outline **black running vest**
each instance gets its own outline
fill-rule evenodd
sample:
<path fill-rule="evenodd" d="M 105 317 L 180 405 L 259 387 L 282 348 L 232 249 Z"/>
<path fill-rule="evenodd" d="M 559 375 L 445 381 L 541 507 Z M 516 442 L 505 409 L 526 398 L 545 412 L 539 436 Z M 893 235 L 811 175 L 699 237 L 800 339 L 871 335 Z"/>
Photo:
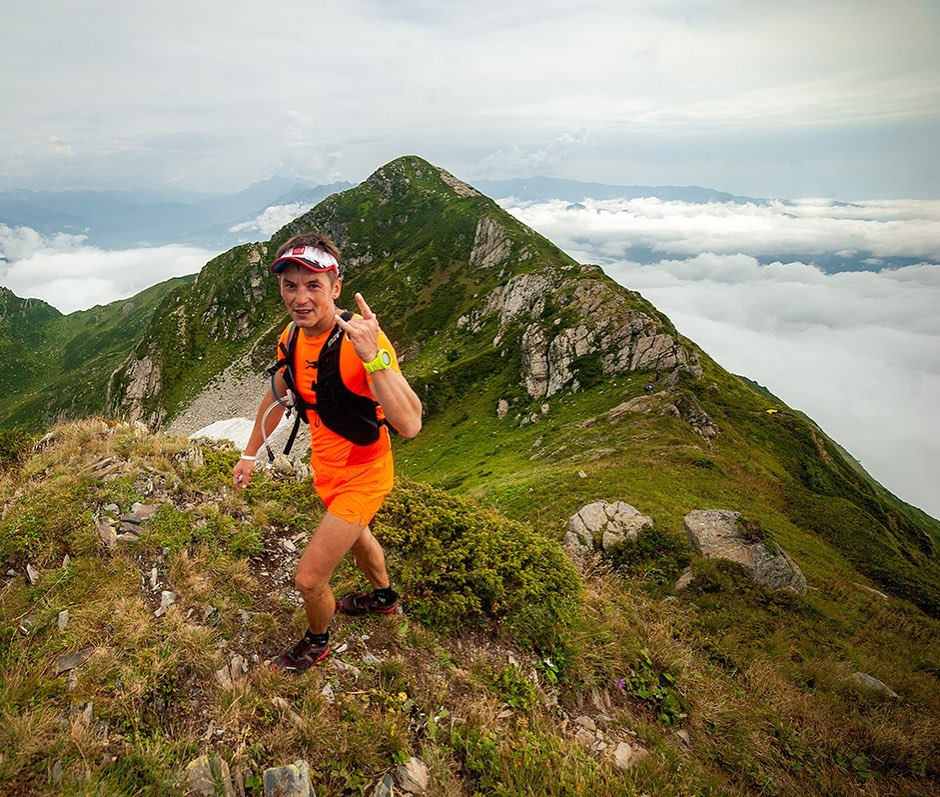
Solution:
<path fill-rule="evenodd" d="M 281 357 L 268 372 L 273 373 L 282 369 L 285 380 L 294 397 L 297 415 L 294 426 L 284 452 L 289 453 L 301 421 L 309 424 L 308 409 L 314 411 L 321 422 L 330 430 L 359 446 L 371 445 L 379 439 L 381 426 L 386 422 L 379 420 L 376 411 L 377 403 L 372 398 L 354 393 L 343 382 L 340 370 L 340 350 L 345 332 L 337 323 L 322 347 L 317 360 L 299 372 L 296 366 L 296 344 L 299 328 L 291 323 L 286 346 L 279 342 Z M 298 380 L 308 380 L 316 398 L 315 404 L 306 402 L 297 390 Z M 340 316 L 347 322 L 353 315 L 347 311 Z"/>

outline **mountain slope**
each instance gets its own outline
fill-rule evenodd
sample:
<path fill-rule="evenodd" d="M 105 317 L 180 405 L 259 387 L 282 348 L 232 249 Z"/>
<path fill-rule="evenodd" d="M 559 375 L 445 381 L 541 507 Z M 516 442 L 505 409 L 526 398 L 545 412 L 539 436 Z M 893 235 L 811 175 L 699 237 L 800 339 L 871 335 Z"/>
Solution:
<path fill-rule="evenodd" d="M 65 315 L 43 302 L 33 299 L 22 299 L 0 287 L 0 416 L 3 427 L 20 426 L 32 429 L 44 428 L 60 416 L 75 418 L 101 412 L 105 404 L 105 387 L 112 372 L 136 344 L 163 298 L 194 280 L 192 276 L 170 279 L 127 299 Z"/>
<path fill-rule="evenodd" d="M 197 278 L 157 294 L 125 359 L 111 358 L 110 411 L 158 425 L 182 418 L 196 398 L 247 385 L 249 407 L 266 387 L 260 376 L 286 318 L 267 262 L 288 235 L 315 227 L 329 231 L 344 249 L 347 272 L 342 299 L 361 290 L 390 334 L 426 410 L 421 435 L 394 443 L 400 483 L 374 523 L 404 597 L 405 616 L 334 624 L 339 663 L 284 681 L 262 665 L 304 626 L 291 578 L 299 550 L 321 513 L 301 467 L 263 471 L 248 490 L 234 495 L 228 485 L 237 449 L 146 432 L 140 424 L 87 421 L 60 426 L 34 452 L 15 436 L 1 439 L 0 553 L 8 570 L 0 616 L 0 780 L 39 794 L 63 784 L 81 793 L 182 793 L 178 775 L 198 752 L 219 753 L 256 795 L 263 769 L 304 757 L 320 792 L 359 795 L 412 754 L 426 759 L 437 794 L 934 794 L 940 777 L 940 661 L 937 649 L 940 524 L 880 487 L 806 416 L 718 365 L 642 297 L 612 282 L 598 267 L 578 264 L 463 182 L 417 157 L 387 163 L 357 188 L 331 197 L 266 242 L 238 247 L 209 262 Z M 806 595 L 758 587 L 732 562 L 695 557 L 683 524 L 688 512 L 703 509 L 737 510 L 757 537 L 792 556 L 809 582 Z M 597 500 L 628 502 L 654 522 L 634 540 L 579 561 L 575 580 L 559 546 L 572 514 Z M 7 335 L 73 323 L 46 306 L 15 301 L 3 316 Z M 338 589 L 356 588 L 358 575 L 349 561 L 338 571 Z M 625 772 L 614 763 L 614 751 L 648 754 Z M 873 692 L 863 675 L 882 679 L 893 691 Z M 26 563 L 40 570 L 35 584 L 21 577 Z M 69 681 L 55 672 L 82 657 Z M 158 615 L 164 590 L 177 602 Z M 137 503 L 160 505 L 147 520 Z"/>
<path fill-rule="evenodd" d="M 740 510 L 773 531 L 785 548 L 805 552 L 809 571 L 824 581 L 835 570 L 847 577 L 856 568 L 881 586 L 934 614 L 940 613 L 940 525 L 887 493 L 853 463 L 809 420 L 722 370 L 638 294 L 618 286 L 597 267 L 580 265 L 469 186 L 419 158 L 405 157 L 386 165 L 353 190 L 334 195 L 274 235 L 270 243 L 237 247 L 208 264 L 192 287 L 165 300 L 130 359 L 116 371 L 109 388 L 113 408 L 155 424 L 176 416 L 234 361 L 262 370 L 285 319 L 267 263 L 277 246 L 293 233 L 315 228 L 329 232 L 344 250 L 346 302 L 353 291 L 362 291 L 407 362 L 408 375 L 425 403 L 425 431 L 416 441 L 400 444 L 402 468 L 416 477 L 472 494 L 517 517 L 559 530 L 581 505 L 599 498 L 627 500 L 654 517 L 676 539 L 683 538 L 682 517 L 693 509 L 717 507 Z"/>

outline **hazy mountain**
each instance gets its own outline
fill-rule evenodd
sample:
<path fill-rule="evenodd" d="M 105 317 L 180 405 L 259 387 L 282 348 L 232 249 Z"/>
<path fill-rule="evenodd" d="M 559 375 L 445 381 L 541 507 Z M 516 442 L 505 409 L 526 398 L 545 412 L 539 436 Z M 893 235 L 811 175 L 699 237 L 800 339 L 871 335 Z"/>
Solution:
<path fill-rule="evenodd" d="M 522 178 L 502 180 L 475 180 L 474 185 L 487 195 L 496 198 L 514 197 L 524 201 L 544 201 L 559 199 L 579 203 L 585 199 L 603 199 L 655 197 L 667 201 L 679 201 L 693 203 L 724 202 L 747 202 L 763 204 L 768 200 L 751 198 L 696 186 L 659 186 L 615 185 L 536 176 L 531 178 Z"/>
<path fill-rule="evenodd" d="M 232 226 L 257 216 L 270 206 L 295 202 L 314 203 L 337 191 L 349 188 L 349 183 L 317 184 L 292 178 L 272 177 L 231 195 L 210 195 L 184 191 L 125 190 L 9 191 L 0 193 L 0 223 L 10 226 L 27 226 L 47 235 L 59 232 L 85 235 L 90 244 L 107 249 L 119 249 L 145 245 L 155 246 L 172 243 L 187 243 L 227 249 L 242 237 L 230 232 Z"/>

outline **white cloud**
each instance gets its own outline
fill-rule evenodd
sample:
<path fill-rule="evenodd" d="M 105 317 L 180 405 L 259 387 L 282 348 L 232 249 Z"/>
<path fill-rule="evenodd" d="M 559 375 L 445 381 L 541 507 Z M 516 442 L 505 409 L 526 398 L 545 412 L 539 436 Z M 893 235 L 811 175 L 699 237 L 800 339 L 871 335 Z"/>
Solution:
<path fill-rule="evenodd" d="M 737 253 L 818 255 L 866 251 L 877 257 L 898 256 L 940 260 L 940 201 L 884 200 L 843 204 L 830 200 L 808 199 L 791 202 L 695 204 L 647 197 L 635 199 L 583 200 L 581 208 L 573 208 L 565 201 L 520 203 L 511 198 L 502 200 L 503 205 L 531 227 L 551 229 L 553 240 L 567 250 L 578 250 L 582 239 L 590 242 L 589 251 L 606 258 L 621 257 L 630 246 L 645 246 L 664 253 L 692 256 L 704 252 L 732 255 Z"/>
<path fill-rule="evenodd" d="M 116 251 L 107 251 L 82 245 L 83 237 L 64 235 L 45 237 L 30 228 L 11 228 L 0 224 L 0 252 L 5 262 L 0 262 L 0 283 L 22 298 L 38 298 L 67 313 L 131 296 L 149 287 L 172 277 L 196 273 L 217 253 L 197 248 L 177 245 Z"/>
<path fill-rule="evenodd" d="M 284 226 L 305 213 L 315 206 L 315 203 L 289 203 L 289 204 L 270 206 L 254 219 L 234 225 L 229 231 L 235 233 L 256 231 L 267 237 L 272 235 Z"/>
<path fill-rule="evenodd" d="M 639 292 L 670 317 L 678 328 L 727 369 L 760 382 L 793 407 L 804 411 L 861 462 L 872 475 L 901 498 L 940 518 L 940 426 L 935 422 L 940 388 L 940 264 L 926 263 L 875 272 L 846 272 L 828 275 L 809 263 L 796 262 L 761 265 L 750 252 L 791 242 L 794 223 L 802 226 L 804 248 L 822 253 L 838 239 L 854 250 L 871 248 L 876 240 L 882 254 L 937 252 L 940 247 L 937 203 L 876 203 L 867 209 L 835 207 L 822 201 L 798 203 L 792 218 L 790 207 L 692 206 L 644 201 L 614 205 L 611 211 L 565 209 L 566 203 L 554 202 L 509 209 L 578 259 L 601 264 L 616 281 Z M 644 265 L 621 258 L 625 242 L 634 242 L 640 229 L 664 251 L 689 251 L 691 256 L 673 257 Z M 847 230 L 844 225 L 846 215 L 860 216 Z M 721 242 L 723 253 L 702 251 Z"/>

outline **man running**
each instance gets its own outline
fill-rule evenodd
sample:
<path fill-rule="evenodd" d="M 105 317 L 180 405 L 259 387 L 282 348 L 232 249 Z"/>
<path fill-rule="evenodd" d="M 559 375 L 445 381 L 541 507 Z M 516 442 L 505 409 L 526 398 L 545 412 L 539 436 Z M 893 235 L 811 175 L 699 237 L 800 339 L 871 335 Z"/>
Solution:
<path fill-rule="evenodd" d="M 364 297 L 355 293 L 359 314 L 340 313 L 335 303 L 342 288 L 339 250 L 328 236 L 316 234 L 297 235 L 280 247 L 270 271 L 278 276 L 280 293 L 292 320 L 280 337 L 278 349 L 283 366 L 273 377 L 272 389 L 262 398 L 248 444 L 233 473 L 235 488 L 244 489 L 250 483 L 258 450 L 282 417 L 289 390 L 304 403 L 310 428 L 314 485 L 327 510 L 300 559 L 296 576 L 309 628 L 302 639 L 272 661 L 273 668 L 295 674 L 330 655 L 329 624 L 336 610 L 349 615 L 393 612 L 398 596 L 390 585 L 383 549 L 368 526 L 393 484 L 393 462 L 387 423 L 404 437 L 413 438 L 421 429 L 422 404 L 399 370 L 395 352 Z M 350 549 L 373 589 L 369 592 L 353 592 L 337 602 L 329 583 L 333 570 Z"/>

